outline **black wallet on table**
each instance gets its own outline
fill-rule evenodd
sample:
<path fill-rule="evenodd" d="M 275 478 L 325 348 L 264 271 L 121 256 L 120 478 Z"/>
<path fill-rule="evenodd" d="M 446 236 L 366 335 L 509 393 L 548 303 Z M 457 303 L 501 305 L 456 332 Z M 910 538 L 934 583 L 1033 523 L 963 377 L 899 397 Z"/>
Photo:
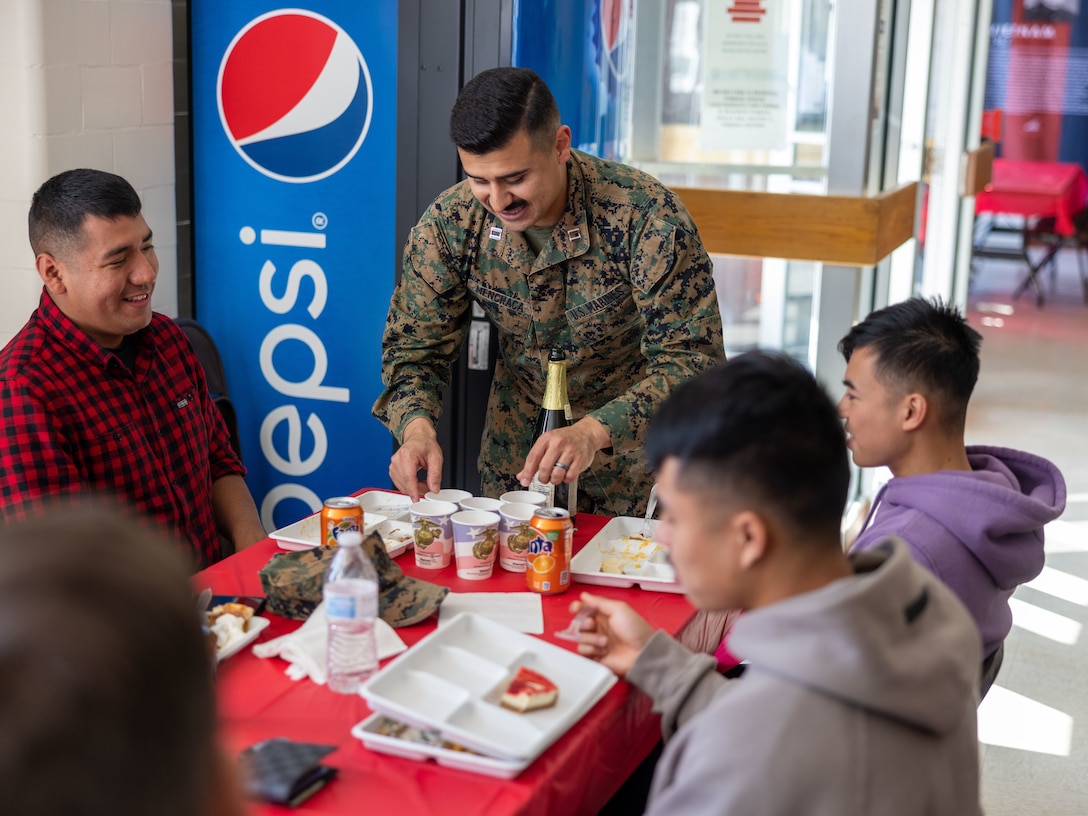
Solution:
<path fill-rule="evenodd" d="M 318 760 L 335 750 L 337 746 L 332 746 L 297 742 L 284 738 L 272 738 L 246 748 L 240 755 L 247 795 L 277 804 L 297 806 L 319 790 L 336 775 L 337 769 L 318 764 Z"/>

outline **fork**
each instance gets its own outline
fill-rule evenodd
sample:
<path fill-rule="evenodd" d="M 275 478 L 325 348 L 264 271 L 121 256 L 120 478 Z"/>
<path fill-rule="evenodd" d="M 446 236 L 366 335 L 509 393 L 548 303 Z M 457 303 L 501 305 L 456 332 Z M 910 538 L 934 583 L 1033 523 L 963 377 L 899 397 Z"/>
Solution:
<path fill-rule="evenodd" d="M 207 612 L 212 598 L 212 590 L 209 588 L 205 588 L 199 595 L 196 600 L 196 609 L 198 616 L 203 619 Z"/>
<path fill-rule="evenodd" d="M 641 535 L 647 538 L 652 538 L 653 531 L 652 518 L 657 506 L 656 483 L 651 489 L 649 497 L 643 526 Z"/>

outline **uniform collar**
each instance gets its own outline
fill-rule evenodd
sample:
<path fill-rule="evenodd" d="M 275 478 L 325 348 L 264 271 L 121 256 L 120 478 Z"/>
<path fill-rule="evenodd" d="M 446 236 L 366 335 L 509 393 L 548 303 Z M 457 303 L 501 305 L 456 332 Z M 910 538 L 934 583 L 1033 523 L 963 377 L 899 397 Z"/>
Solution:
<path fill-rule="evenodd" d="M 590 247 L 588 224 L 587 187 L 581 162 L 576 152 L 572 150 L 567 165 L 567 199 L 565 208 L 558 222 L 553 229 L 551 239 L 543 248 L 530 269 L 530 273 L 541 270 L 586 253 Z M 518 265 L 518 255 L 525 250 L 528 244 L 523 234 L 506 228 L 498 217 L 488 211 L 484 229 L 485 238 L 490 238 L 493 252 L 513 267 Z"/>
<path fill-rule="evenodd" d="M 589 250 L 588 208 L 587 204 L 588 190 L 581 162 L 576 152 L 572 150 L 571 157 L 567 163 L 567 203 L 559 222 L 553 230 L 553 239 L 555 243 L 555 250 L 561 254 L 561 259 L 573 258 L 583 254 Z M 545 255 L 549 252 L 547 246 L 541 255 Z"/>

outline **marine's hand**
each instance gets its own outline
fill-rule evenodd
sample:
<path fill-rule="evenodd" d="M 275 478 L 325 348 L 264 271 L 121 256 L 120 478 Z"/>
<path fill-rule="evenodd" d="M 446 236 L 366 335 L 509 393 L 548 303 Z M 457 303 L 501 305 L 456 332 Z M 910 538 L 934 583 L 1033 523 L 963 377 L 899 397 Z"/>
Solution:
<path fill-rule="evenodd" d="M 523 467 L 517 477 L 522 486 L 528 487 L 535 473 L 542 483 L 560 484 L 573 482 L 582 471 L 589 467 L 596 452 L 611 445 L 611 434 L 601 423 L 590 417 L 585 417 L 572 425 L 545 433 L 536 442 L 530 450 Z"/>
<path fill-rule="evenodd" d="M 625 603 L 606 599 L 589 593 L 582 593 L 581 600 L 572 603 L 570 609 L 575 613 L 583 607 L 588 607 L 592 614 L 582 622 L 578 650 L 580 654 L 599 661 L 620 677 L 625 677 L 646 643 L 656 631 Z"/>
<path fill-rule="evenodd" d="M 427 491 L 440 490 L 443 459 L 443 454 L 437 439 L 434 427 L 429 420 L 423 417 L 418 417 L 407 424 L 403 433 L 401 445 L 391 459 L 389 470 L 390 477 L 397 489 L 406 494 L 414 501 L 418 501 Z M 426 482 L 419 481 L 418 472 L 425 469 L 427 474 Z"/>

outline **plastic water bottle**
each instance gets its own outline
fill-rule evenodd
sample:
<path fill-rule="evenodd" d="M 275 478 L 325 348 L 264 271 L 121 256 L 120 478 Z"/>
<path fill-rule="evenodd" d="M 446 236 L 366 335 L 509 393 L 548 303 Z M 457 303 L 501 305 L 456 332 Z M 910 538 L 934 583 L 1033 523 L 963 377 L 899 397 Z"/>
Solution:
<path fill-rule="evenodd" d="M 326 576 L 323 595 L 328 626 L 327 649 L 327 682 L 330 690 L 344 694 L 357 694 L 361 682 L 368 678 L 378 667 L 375 622 L 378 612 L 378 598 L 379 586 L 377 574 L 367 554 L 363 550 L 361 533 L 345 532 L 338 538 L 339 548 L 333 558 Z"/>

